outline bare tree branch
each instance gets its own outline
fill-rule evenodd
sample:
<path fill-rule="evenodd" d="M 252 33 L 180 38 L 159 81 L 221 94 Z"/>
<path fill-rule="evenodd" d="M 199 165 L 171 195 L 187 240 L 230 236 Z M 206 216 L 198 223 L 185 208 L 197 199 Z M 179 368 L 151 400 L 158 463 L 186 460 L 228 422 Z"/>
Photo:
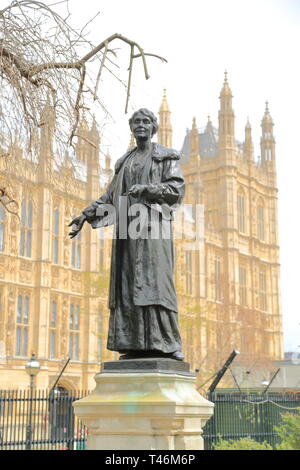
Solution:
<path fill-rule="evenodd" d="M 108 42 L 106 42 L 105 45 L 105 49 L 100 66 L 96 81 L 94 95 L 94 100 L 95 100 L 97 96 L 97 92 L 100 79 L 104 64 L 108 51 Z"/>
<path fill-rule="evenodd" d="M 6 190 L 6 188 L 0 188 L 0 203 L 3 205 L 7 212 L 8 212 L 14 215 L 19 219 L 19 217 L 18 212 L 10 209 L 9 204 L 15 204 L 18 211 L 18 209 L 19 206 L 16 200 L 12 199 L 9 195 Z"/>
<path fill-rule="evenodd" d="M 70 14 L 67 1 L 55 2 L 50 7 L 37 0 L 16 0 L 0 11 L 0 136 L 0 156 L 10 156 L 16 133 L 20 148 L 38 154 L 38 148 L 33 147 L 39 145 L 38 133 L 45 125 L 49 125 L 49 120 L 44 112 L 45 107 L 51 108 L 55 124 L 50 129 L 55 146 L 55 154 L 61 157 L 66 155 L 69 146 L 74 147 L 74 139 L 78 137 L 78 126 L 83 113 L 87 112 L 90 119 L 97 111 L 97 106 L 107 114 L 109 114 L 99 96 L 101 90 L 100 81 L 103 77 L 104 69 L 115 77 L 126 89 L 125 114 L 128 110 L 134 63 L 141 57 L 145 79 L 149 78 L 147 63 L 147 56 L 166 62 L 164 58 L 154 54 L 145 52 L 138 43 L 118 33 L 111 35 L 94 46 L 85 33 L 85 29 L 98 15 L 84 25 L 79 32 L 69 25 Z M 110 60 L 112 55 L 116 57 L 116 51 L 110 45 L 118 41 L 129 48 L 129 66 L 127 83 L 119 77 L 119 62 Z M 57 4 L 66 3 L 67 15 L 62 17 L 51 8 Z"/>

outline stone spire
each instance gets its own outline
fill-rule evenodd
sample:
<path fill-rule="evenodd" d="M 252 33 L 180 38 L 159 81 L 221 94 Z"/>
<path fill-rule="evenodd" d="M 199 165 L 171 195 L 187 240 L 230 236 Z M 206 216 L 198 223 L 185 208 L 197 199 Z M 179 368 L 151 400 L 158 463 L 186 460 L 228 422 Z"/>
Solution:
<path fill-rule="evenodd" d="M 261 162 L 271 161 L 275 162 L 275 139 L 273 133 L 273 129 L 274 125 L 273 120 L 270 114 L 268 101 L 266 102 L 266 106 L 264 115 L 261 124 L 262 131 L 261 142 Z"/>
<path fill-rule="evenodd" d="M 172 131 L 171 118 L 171 114 L 169 106 L 167 102 L 166 94 L 166 90 L 164 89 L 163 99 L 159 111 L 159 118 L 158 139 L 158 143 L 167 147 L 172 147 Z"/>
<path fill-rule="evenodd" d="M 48 93 L 46 101 L 44 106 L 41 111 L 41 129 L 40 140 L 39 163 L 38 162 L 39 170 L 39 176 L 40 180 L 45 181 L 50 179 L 50 173 L 52 172 L 53 164 L 53 140 L 55 124 L 55 114 L 54 109 L 51 103 L 50 93 Z"/>
<path fill-rule="evenodd" d="M 99 156 L 100 138 L 100 134 L 98 129 L 96 120 L 94 115 L 91 128 L 89 132 L 89 141 L 94 149 L 95 150 L 94 154 L 96 154 L 98 160 L 99 160 Z"/>
<path fill-rule="evenodd" d="M 78 139 L 76 145 L 76 159 L 84 163 L 87 163 L 88 153 L 88 147 L 87 142 L 89 142 L 90 138 L 90 132 L 87 121 L 86 120 L 84 116 L 80 121 L 78 125 L 77 131 Z"/>
<path fill-rule="evenodd" d="M 197 126 L 196 119 L 197 118 L 193 117 L 192 126 L 191 133 L 190 131 L 189 138 L 189 143 L 190 159 L 191 161 L 195 161 L 196 159 L 197 163 L 200 159 L 199 146 L 199 132 Z"/>
<path fill-rule="evenodd" d="M 261 126 L 263 131 L 271 133 L 273 136 L 273 127 L 274 125 L 273 120 L 270 114 L 268 101 L 266 101 L 265 106 L 266 104 L 264 116 L 263 117 Z"/>
<path fill-rule="evenodd" d="M 110 171 L 111 169 L 111 157 L 109 151 L 109 149 L 107 149 L 107 152 L 105 156 L 105 170 Z"/>
<path fill-rule="evenodd" d="M 244 147 L 244 153 L 245 159 L 249 160 L 253 160 L 253 148 L 252 133 L 252 129 L 249 120 L 249 118 L 247 118 L 247 122 L 245 128 L 245 139 L 243 149 Z"/>
<path fill-rule="evenodd" d="M 100 135 L 98 130 L 96 121 L 94 116 L 92 123 L 91 128 L 89 129 L 86 121 L 84 119 L 80 124 L 80 128 L 79 133 L 82 137 L 81 142 L 78 141 L 79 145 L 80 152 L 77 158 L 86 163 L 87 169 L 87 198 L 94 199 L 99 191 L 100 165 L 99 159 L 100 149 Z"/>
<path fill-rule="evenodd" d="M 209 114 L 207 117 L 208 121 L 207 119 L 207 123 L 206 127 L 205 132 L 211 132 L 212 134 L 213 130 L 212 122 Z"/>
<path fill-rule="evenodd" d="M 227 71 L 225 71 L 224 74 L 224 80 L 223 87 L 220 94 L 220 97 L 231 97 L 232 99 L 232 94 L 231 90 L 229 86 L 227 75 L 228 75 Z"/>
<path fill-rule="evenodd" d="M 219 127 L 219 149 L 221 155 L 229 151 L 235 150 L 235 141 L 234 118 L 235 118 L 234 113 L 232 106 L 232 100 L 233 96 L 229 85 L 227 76 L 227 72 L 225 70 L 225 76 L 223 86 L 220 93 Z"/>

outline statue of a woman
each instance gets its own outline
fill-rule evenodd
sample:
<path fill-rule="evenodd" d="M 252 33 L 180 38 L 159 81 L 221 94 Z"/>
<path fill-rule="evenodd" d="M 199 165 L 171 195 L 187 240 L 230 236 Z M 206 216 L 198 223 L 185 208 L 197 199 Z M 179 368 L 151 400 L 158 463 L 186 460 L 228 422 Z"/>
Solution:
<path fill-rule="evenodd" d="M 173 245 L 171 225 L 172 212 L 182 201 L 184 194 L 184 182 L 179 163 L 179 152 L 151 142 L 151 138 L 157 131 L 157 119 L 151 111 L 143 108 L 134 113 L 129 122 L 131 130 L 136 140 L 136 148 L 129 151 L 116 162 L 114 176 L 106 192 L 83 211 L 82 215 L 72 220 L 71 238 L 77 235 L 86 220 L 94 228 L 109 225 L 101 207 L 112 205 L 115 211 L 115 236 L 113 240 L 109 300 L 110 316 L 107 349 L 120 352 L 122 359 L 148 357 L 166 357 L 178 360 L 183 360 L 178 322 L 178 309 L 173 277 Z M 144 215 L 139 224 L 130 225 L 137 220 L 134 216 L 138 212 L 135 208 L 140 208 Z M 155 235 L 152 237 L 152 229 L 156 222 Z M 132 227 L 141 229 L 138 233 Z"/>

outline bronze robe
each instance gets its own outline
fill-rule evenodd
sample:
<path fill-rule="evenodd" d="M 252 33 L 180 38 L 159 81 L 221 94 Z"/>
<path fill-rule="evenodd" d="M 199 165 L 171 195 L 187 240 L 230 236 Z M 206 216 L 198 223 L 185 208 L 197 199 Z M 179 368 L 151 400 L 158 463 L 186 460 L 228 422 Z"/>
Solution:
<path fill-rule="evenodd" d="M 108 349 L 121 352 L 132 351 L 159 351 L 165 353 L 170 353 L 181 350 L 181 341 L 178 326 L 177 301 L 173 279 L 173 245 L 171 225 L 172 211 L 165 209 L 178 207 L 184 195 L 184 182 L 179 163 L 179 152 L 153 143 L 151 152 L 145 161 L 132 165 L 136 148 L 128 152 L 116 163 L 114 177 L 105 194 L 95 201 L 83 211 L 93 228 L 104 226 L 112 222 L 107 220 L 102 216 L 97 216 L 97 208 L 103 204 L 112 204 L 116 209 L 115 232 L 112 248 L 109 306 L 111 312 L 108 337 Z M 150 224 L 150 206 L 156 213 L 160 228 L 163 223 L 169 225 L 170 237 L 164 238 L 160 235 L 158 239 L 147 238 L 143 236 L 133 239 L 128 236 L 121 238 L 119 219 L 126 213 L 128 227 L 132 219 L 128 214 L 127 209 L 138 202 L 148 208 Z M 156 191 L 155 200 L 147 196 L 147 191 L 139 198 L 123 198 L 123 205 L 120 210 L 120 196 L 125 196 L 133 184 L 144 184 Z M 125 200 L 128 206 L 124 207 Z"/>

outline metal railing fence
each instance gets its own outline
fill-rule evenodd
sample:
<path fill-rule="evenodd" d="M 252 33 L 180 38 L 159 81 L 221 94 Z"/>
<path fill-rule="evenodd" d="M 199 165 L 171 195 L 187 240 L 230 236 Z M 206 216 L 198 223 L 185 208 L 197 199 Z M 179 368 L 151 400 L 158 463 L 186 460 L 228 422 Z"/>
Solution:
<path fill-rule="evenodd" d="M 87 430 L 74 414 L 72 403 L 76 400 L 80 399 L 89 394 L 89 391 L 67 391 L 55 390 L 50 392 L 46 390 L 0 390 L 0 450 L 82 450 L 86 449 Z M 270 393 L 266 394 L 252 393 L 224 393 L 217 391 L 206 397 L 215 404 L 214 414 L 202 431 L 206 450 L 213 449 L 214 444 L 221 438 L 227 440 L 249 437 L 259 442 L 265 441 L 275 447 L 279 440 L 274 427 L 282 423 L 282 415 L 287 412 L 300 413 L 300 393 Z"/>
<path fill-rule="evenodd" d="M 234 440 L 249 437 L 258 442 L 267 442 L 274 448 L 280 441 L 274 427 L 279 425 L 282 421 L 282 415 L 285 413 L 300 413 L 300 393 L 229 393 L 215 392 L 206 397 L 215 404 L 214 414 L 204 427 L 203 434 L 206 450 L 213 449 L 214 444 L 220 439 L 229 440 Z"/>
<path fill-rule="evenodd" d="M 46 390 L 0 390 L 0 450 L 80 450 L 85 448 L 87 434 L 87 430 L 78 419 L 74 416 L 72 403 L 88 394 L 86 391 L 63 391 L 55 390 L 50 392 Z"/>

